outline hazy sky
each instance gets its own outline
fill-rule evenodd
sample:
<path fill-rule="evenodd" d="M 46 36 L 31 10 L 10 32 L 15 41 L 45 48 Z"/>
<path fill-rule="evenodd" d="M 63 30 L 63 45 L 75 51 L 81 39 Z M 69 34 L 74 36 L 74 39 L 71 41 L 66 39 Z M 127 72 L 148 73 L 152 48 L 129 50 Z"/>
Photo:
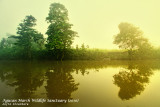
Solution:
<path fill-rule="evenodd" d="M 45 34 L 48 25 L 45 20 L 48 14 L 50 4 L 56 2 L 62 3 L 68 9 L 70 22 L 74 25 L 72 29 L 78 32 L 79 38 L 76 38 L 74 44 L 79 44 L 79 45 L 83 43 L 90 46 L 92 48 L 106 48 L 108 49 L 117 48 L 117 46 L 113 44 L 113 35 L 115 35 L 119 32 L 118 28 L 118 24 L 122 22 L 128 22 L 133 24 L 139 27 L 144 32 L 144 36 L 149 39 L 151 43 L 155 46 L 160 46 L 160 41 L 159 43 L 160 37 L 160 0 L 0 0 L 0 38 L 7 34 L 5 33 L 16 34 L 16 30 L 19 23 L 23 20 L 26 15 L 33 15 L 37 20 L 37 30 L 44 34 Z"/>

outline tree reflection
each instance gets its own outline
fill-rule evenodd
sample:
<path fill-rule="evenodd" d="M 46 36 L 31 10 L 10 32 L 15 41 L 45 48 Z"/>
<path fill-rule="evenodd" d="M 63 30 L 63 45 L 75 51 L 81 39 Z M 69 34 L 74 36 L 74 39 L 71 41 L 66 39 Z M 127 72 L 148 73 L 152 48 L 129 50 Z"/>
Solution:
<path fill-rule="evenodd" d="M 13 63 L 15 64 L 10 64 L 10 66 L 6 67 L 6 66 L 4 67 L 8 69 L 3 69 L 4 71 L 4 73 L 0 76 L 3 77 L 4 82 L 6 79 L 6 84 L 10 86 L 15 87 L 15 91 L 14 96 L 16 98 L 29 98 L 34 97 L 33 95 L 35 91 L 36 91 L 38 87 L 42 86 L 44 79 L 44 74 L 45 76 L 44 72 L 40 71 L 41 68 L 37 68 L 35 65 L 31 65 L 34 63 L 28 62 L 23 62 L 22 64 L 20 63 L 17 64 Z"/>
<path fill-rule="evenodd" d="M 118 74 L 116 74 L 113 76 L 114 80 L 114 84 L 118 86 L 119 88 L 120 86 L 119 94 L 118 94 L 121 99 L 124 100 L 128 100 L 135 97 L 136 95 L 140 95 L 142 91 L 144 91 L 146 84 L 149 83 L 149 77 L 152 73 L 152 72 L 151 68 L 147 65 L 143 64 L 138 64 L 138 65 L 133 63 L 132 61 L 131 64 L 130 62 L 127 69 L 125 69 L 121 70 Z"/>
<path fill-rule="evenodd" d="M 72 93 L 78 90 L 79 84 L 75 82 L 74 76 L 72 75 L 88 75 L 90 70 L 91 69 L 97 72 L 99 71 L 97 70 L 101 68 L 114 67 L 127 67 L 126 69 L 122 69 L 118 74 L 114 75 L 114 84 L 120 87 L 119 96 L 122 100 L 128 100 L 135 97 L 137 95 L 141 94 L 141 93 L 145 88 L 146 84 L 149 83 L 149 78 L 152 74 L 152 69 L 160 69 L 159 62 L 141 62 L 140 63 L 131 61 L 130 60 L 129 65 L 127 61 L 111 61 L 107 62 L 103 61 L 66 61 L 62 62 L 50 61 L 40 61 L 36 62 L 24 61 L 8 61 L 4 62 L 0 62 L 0 82 L 8 85 L 15 88 L 14 98 L 40 98 L 40 97 L 44 98 L 48 97 L 50 99 L 71 99 L 72 97 Z M 4 85 L 2 87 L 5 89 Z"/>
<path fill-rule="evenodd" d="M 47 86 L 45 86 L 47 93 L 47 97 L 50 99 L 71 99 L 71 96 L 72 92 L 76 91 L 78 89 L 78 85 L 80 84 L 76 83 L 75 82 L 75 81 L 71 73 L 72 73 L 73 69 L 70 67 L 59 65 L 61 66 L 56 65 L 58 66 L 55 66 L 51 69 L 46 72 L 47 82 Z"/>
<path fill-rule="evenodd" d="M 7 61 L 3 62 L 0 62 L 0 81 L 5 83 L 7 85 L 13 87 L 15 87 L 15 92 L 13 97 L 16 98 L 36 98 L 35 92 L 37 91 L 38 87 L 41 87 L 45 81 L 47 84 L 45 87 L 47 92 L 47 96 L 48 98 L 67 99 L 71 98 L 71 93 L 77 90 L 79 84 L 75 83 L 72 73 L 76 71 L 76 73 L 84 75 L 84 74 L 88 74 L 88 71 L 86 71 L 87 66 L 91 66 L 87 62 L 84 64 L 83 64 L 79 62 L 62 62 L 48 61 L 44 62 L 20 61 Z M 46 99 L 46 96 L 42 96 L 45 97 Z M 44 92 L 43 95 L 45 95 Z M 39 94 L 41 93 L 36 93 Z"/>

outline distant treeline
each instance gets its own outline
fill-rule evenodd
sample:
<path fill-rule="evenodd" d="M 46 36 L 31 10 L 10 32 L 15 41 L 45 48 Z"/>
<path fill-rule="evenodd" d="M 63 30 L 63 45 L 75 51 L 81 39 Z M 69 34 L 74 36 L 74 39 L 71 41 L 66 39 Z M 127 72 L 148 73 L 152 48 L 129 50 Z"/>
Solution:
<path fill-rule="evenodd" d="M 71 47 L 75 37 L 78 37 L 77 32 L 73 31 L 72 28 L 73 25 L 69 23 L 68 12 L 68 11 L 65 7 L 65 6 L 59 3 L 52 3 L 50 6 L 48 15 L 46 18 L 46 20 L 49 25 L 47 30 L 46 33 L 48 36 L 46 40 L 43 35 L 34 28 L 36 25 L 36 19 L 31 15 L 26 16 L 24 20 L 18 25 L 17 30 L 17 34 L 15 35 L 10 35 L 9 34 L 7 38 L 3 38 L 0 42 L 0 60 L 12 59 L 14 60 L 25 59 L 30 60 L 34 59 L 49 60 L 47 59 L 56 60 L 122 60 L 149 59 L 160 59 L 160 48 L 156 49 L 149 43 L 147 39 L 143 37 L 143 32 L 137 27 L 131 24 L 122 22 L 118 26 L 120 31 L 116 36 L 115 34 L 114 39 L 113 43 L 119 46 L 122 50 L 106 50 L 94 49 L 90 49 L 88 45 L 86 46 L 83 44 L 80 46 L 77 45 L 76 48 Z"/>

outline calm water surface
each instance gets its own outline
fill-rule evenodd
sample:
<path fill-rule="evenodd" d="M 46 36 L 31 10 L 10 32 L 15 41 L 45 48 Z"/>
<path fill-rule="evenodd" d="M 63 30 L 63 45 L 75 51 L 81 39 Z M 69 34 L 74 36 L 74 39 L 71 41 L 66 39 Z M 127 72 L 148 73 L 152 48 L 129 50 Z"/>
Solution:
<path fill-rule="evenodd" d="M 91 107 L 160 107 L 160 61 L 65 61 L 61 62 L 51 61 L 0 61 L 0 106 L 2 106 L 2 101 L 5 99 L 38 99 L 65 100 L 73 102 L 61 103 L 35 103 L 33 102 L 29 103 L 29 107 Z M 27 105 L 22 107 L 28 107 Z"/>

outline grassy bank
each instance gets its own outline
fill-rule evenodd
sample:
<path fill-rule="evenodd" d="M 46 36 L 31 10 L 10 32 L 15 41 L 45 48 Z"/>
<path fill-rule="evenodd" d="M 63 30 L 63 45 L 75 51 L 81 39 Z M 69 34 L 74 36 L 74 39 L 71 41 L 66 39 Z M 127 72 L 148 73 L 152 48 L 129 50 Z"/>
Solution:
<path fill-rule="evenodd" d="M 31 53 L 31 60 L 35 59 L 40 60 L 75 60 L 129 60 L 128 53 L 126 50 L 116 50 L 98 49 L 76 49 L 58 50 L 57 52 L 53 51 L 48 51 L 45 49 L 41 50 L 33 51 Z M 0 50 L 0 60 L 10 60 L 25 59 L 24 55 L 23 55 L 24 53 L 13 48 L 5 48 Z M 137 52 L 135 51 L 133 55 L 133 60 L 150 59 L 160 59 L 160 48 L 156 48 L 158 49 L 153 49 L 149 52 Z"/>

